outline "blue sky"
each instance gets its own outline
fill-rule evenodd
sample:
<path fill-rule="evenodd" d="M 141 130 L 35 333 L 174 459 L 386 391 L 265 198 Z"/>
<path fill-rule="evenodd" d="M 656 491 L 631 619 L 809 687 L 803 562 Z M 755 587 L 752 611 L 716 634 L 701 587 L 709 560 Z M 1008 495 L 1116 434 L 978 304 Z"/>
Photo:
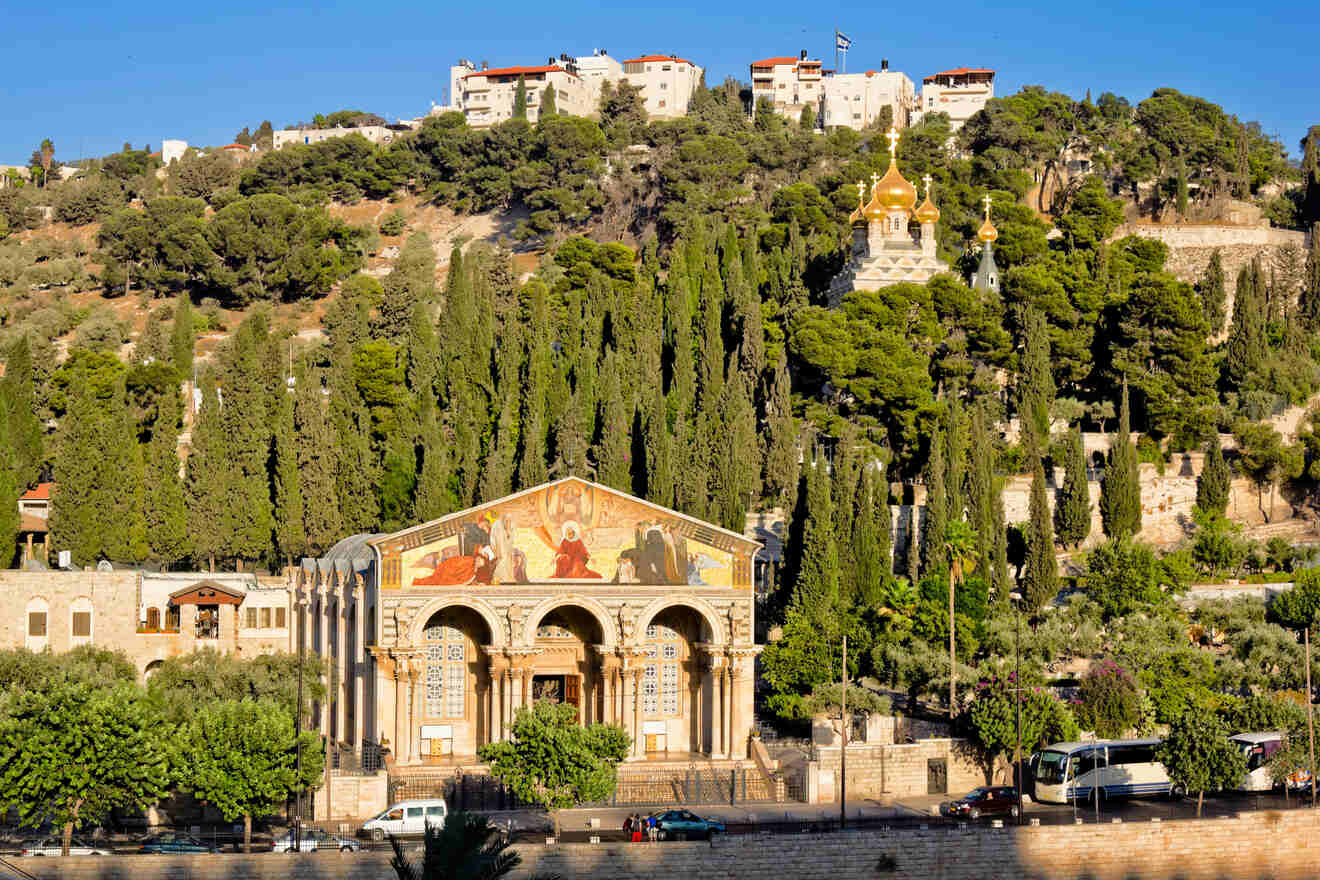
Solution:
<path fill-rule="evenodd" d="M 41 138 L 51 136 L 62 159 L 113 153 L 126 141 L 139 147 L 173 137 L 199 145 L 228 143 L 236 131 L 269 118 L 277 128 L 346 106 L 390 117 L 419 115 L 444 98 L 448 66 L 461 56 L 498 64 L 539 63 L 553 53 L 585 54 L 602 46 L 618 59 L 648 52 L 676 52 L 707 68 L 710 83 L 732 74 L 746 81 L 751 59 L 806 50 L 832 64 L 835 26 L 854 38 L 848 70 L 878 68 L 883 57 L 919 84 L 922 75 L 959 66 L 994 67 L 999 95 L 1036 83 L 1077 96 L 1111 90 L 1136 102 L 1165 85 L 1215 101 L 1244 120 L 1258 120 L 1294 154 L 1307 126 L 1320 123 L 1320 53 L 1314 52 L 1314 7 L 1306 0 L 1283 0 L 1255 7 L 1170 0 L 1160 4 L 1122 0 L 1099 12 L 1099 4 L 909 3 L 896 9 L 864 2 L 803 3 L 780 0 L 721 5 L 676 0 L 651 8 L 539 3 L 418 3 L 362 4 L 331 0 L 320 7 L 270 5 L 238 0 L 212 4 L 75 0 L 52 7 L 34 3 L 8 6 L 0 54 L 6 58 L 6 84 L 0 92 L 0 163 L 24 163 Z"/>

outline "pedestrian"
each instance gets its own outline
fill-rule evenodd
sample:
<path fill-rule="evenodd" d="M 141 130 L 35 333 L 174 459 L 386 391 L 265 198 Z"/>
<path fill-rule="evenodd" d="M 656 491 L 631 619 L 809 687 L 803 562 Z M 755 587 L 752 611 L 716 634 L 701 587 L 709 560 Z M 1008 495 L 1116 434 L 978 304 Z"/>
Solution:
<path fill-rule="evenodd" d="M 639 814 L 633 814 L 632 819 L 632 829 L 631 838 L 632 842 L 642 842 L 642 822 Z"/>
<path fill-rule="evenodd" d="M 622 829 L 626 834 L 631 834 L 633 823 L 633 816 L 630 814 L 625 817 L 623 822 Z"/>
<path fill-rule="evenodd" d="M 656 842 L 658 838 L 658 832 L 659 830 L 655 816 L 651 816 L 647 817 L 647 827 L 648 839 L 652 842 Z"/>

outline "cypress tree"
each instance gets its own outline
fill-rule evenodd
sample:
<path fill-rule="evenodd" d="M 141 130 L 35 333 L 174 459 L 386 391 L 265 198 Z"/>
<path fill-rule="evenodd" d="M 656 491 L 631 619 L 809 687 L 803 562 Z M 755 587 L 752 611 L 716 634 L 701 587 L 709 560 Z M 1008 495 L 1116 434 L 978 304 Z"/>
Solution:
<path fill-rule="evenodd" d="M 526 350 L 522 392 L 521 445 L 518 456 L 517 488 L 526 488 L 546 482 L 548 478 L 547 451 L 547 399 L 550 384 L 555 371 L 551 358 L 553 337 L 549 316 L 546 285 L 535 279 L 525 286 L 523 294 L 528 315 L 528 326 L 525 338 Z"/>
<path fill-rule="evenodd" d="M 675 504 L 676 478 L 673 451 L 673 440 L 666 422 L 665 401 L 660 383 L 656 381 L 652 386 L 651 398 L 644 417 L 646 458 L 645 465 L 645 478 L 646 498 L 655 503 L 672 508 Z"/>
<path fill-rule="evenodd" d="M 547 119 L 557 115 L 557 105 L 556 92 L 553 83 L 549 83 L 542 93 L 538 115 L 538 121 Z"/>
<path fill-rule="evenodd" d="M 723 308 L 725 300 L 725 291 L 712 254 L 707 261 L 701 284 L 701 305 L 700 309 L 701 343 L 698 349 L 698 392 L 697 403 L 699 410 L 714 411 L 721 393 L 725 366 L 725 352 L 723 338 Z"/>
<path fill-rule="evenodd" d="M 515 89 L 512 119 L 519 120 L 527 120 L 527 89 L 524 76 L 520 74 Z"/>
<path fill-rule="evenodd" d="M 1298 301 L 1297 313 L 1302 329 L 1311 334 L 1320 333 L 1320 222 L 1312 226 L 1311 245 L 1305 262 L 1304 275 Z"/>
<path fill-rule="evenodd" d="M 1259 261 L 1255 259 L 1251 266 L 1243 268 L 1239 273 L 1236 288 L 1232 322 L 1230 327 L 1225 362 L 1226 375 L 1235 387 L 1240 387 L 1253 375 L 1259 371 L 1268 354 L 1266 337 L 1265 304 Z"/>
<path fill-rule="evenodd" d="M 10 568 L 17 553 L 17 540 L 20 528 L 20 515 L 18 509 L 18 502 L 20 491 L 15 463 L 16 458 L 12 443 L 10 426 L 7 419 L 0 419 L 0 568 Z"/>
<path fill-rule="evenodd" d="M 745 527 L 745 516 L 749 500 L 760 495 L 760 464 L 756 457 L 759 452 L 755 409 L 748 380 L 742 373 L 733 370 L 724 385 L 719 412 L 722 424 L 722 439 L 712 445 L 712 493 L 715 497 L 720 523 L 726 528 L 741 533 Z"/>
<path fill-rule="evenodd" d="M 342 528 L 349 533 L 373 531 L 380 515 L 376 490 L 378 472 L 370 443 L 370 415 L 363 404 L 352 375 L 351 355 L 346 346 L 338 344 L 331 351 L 330 394 L 330 423 L 333 446 L 339 451 L 335 458 L 335 489 Z"/>
<path fill-rule="evenodd" d="M 1220 251 L 1217 247 L 1212 253 L 1206 270 L 1197 288 L 1201 300 L 1206 321 L 1211 337 L 1215 337 L 1222 331 L 1226 315 L 1226 299 L 1225 280 Z"/>
<path fill-rule="evenodd" d="M 1230 493 L 1231 473 L 1223 455 L 1217 431 L 1208 444 L 1202 472 L 1197 479 L 1196 507 L 1204 512 L 1222 516 L 1226 511 Z"/>
<path fill-rule="evenodd" d="M 1114 539 L 1137 534 L 1141 527 L 1141 503 L 1137 456 L 1130 437 L 1130 416 L 1128 386 L 1123 380 L 1118 426 L 1112 440 L 1109 460 L 1102 479 L 1099 505 L 1105 534 Z"/>
<path fill-rule="evenodd" d="M 180 397 L 177 388 L 171 388 L 160 400 L 158 413 L 146 453 L 145 505 L 144 516 L 150 559 L 166 567 L 188 558 L 191 552 L 187 504 L 177 449 L 180 407 Z"/>
<path fill-rule="evenodd" d="M 801 457 L 798 445 L 798 433 L 792 411 L 791 391 L 786 354 L 781 352 L 775 368 L 765 407 L 765 446 L 763 484 L 767 497 L 789 510 L 786 500 L 796 487 L 800 469 L 799 462 Z"/>
<path fill-rule="evenodd" d="M 1027 307 L 1024 312 L 1022 325 L 1023 343 L 1018 379 L 1017 404 L 1022 433 L 1029 455 L 1043 456 L 1047 451 L 1051 407 L 1054 401 L 1055 390 L 1050 367 L 1050 347 L 1047 324 L 1043 315 L 1034 307 Z"/>
<path fill-rule="evenodd" d="M 189 295 L 185 293 L 179 297 L 175 307 L 170 341 L 171 361 L 181 381 L 187 381 L 192 374 L 196 334 L 193 311 Z"/>
<path fill-rule="evenodd" d="M 904 575 L 911 584 L 916 585 L 919 580 L 920 540 L 919 535 L 921 526 L 919 508 L 915 501 L 909 507 L 907 538 L 907 545 L 904 557 Z"/>
<path fill-rule="evenodd" d="M 391 340 L 400 339 L 407 334 L 417 308 L 432 301 L 435 296 L 435 253 L 428 235 L 423 231 L 418 231 L 409 237 L 401 249 L 396 264 L 382 282 L 383 294 L 372 322 L 373 335 L 377 338 Z"/>
<path fill-rule="evenodd" d="M 991 583 L 992 552 L 994 537 L 993 515 L 994 461 L 993 438 L 987 425 L 983 406 L 976 406 L 971 417 L 969 465 L 967 476 L 967 521 L 974 531 L 978 558 L 976 572 L 987 583 Z"/>
<path fill-rule="evenodd" d="M 336 487 L 339 450 L 327 413 L 321 376 L 304 370 L 295 387 L 294 404 L 294 433 L 303 511 L 303 532 L 308 554 L 319 557 L 345 534 Z"/>
<path fill-rule="evenodd" d="M 271 552 L 274 523 L 270 489 L 269 467 L 272 444 L 269 381 L 262 363 L 269 338 L 264 316 L 256 312 L 241 323 L 223 359 L 223 403 L 220 409 L 220 420 L 226 436 L 226 447 L 229 458 L 227 487 L 230 510 L 224 557 L 249 563 L 268 558 Z"/>
<path fill-rule="evenodd" d="M 1080 428 L 1069 432 L 1067 456 L 1064 463 L 1065 474 L 1061 493 L 1058 499 L 1055 514 L 1055 523 L 1059 542 L 1066 546 L 1079 547 L 1089 535 L 1092 521 L 1090 503 L 1089 486 L 1087 481 L 1085 455 Z"/>
<path fill-rule="evenodd" d="M 992 496 L 992 525 L 994 537 L 991 571 L 991 585 L 1001 599 L 1006 598 L 1011 584 L 1009 576 L 1007 553 L 1007 538 L 1006 517 L 1003 502 L 1003 480 L 997 476 L 994 480 Z"/>
<path fill-rule="evenodd" d="M 1057 564 L 1054 549 L 1054 541 L 1046 490 L 1044 470 L 1038 458 L 1034 466 L 1029 503 L 1029 524 L 1027 538 L 1026 557 L 1022 571 L 1023 593 L 1028 608 L 1033 613 L 1038 611 L 1058 593 Z"/>
<path fill-rule="evenodd" d="M 278 559 L 291 565 L 303 556 L 307 548 L 305 525 L 306 514 L 299 467 L 296 434 L 295 403 L 296 384 L 293 393 L 285 392 L 279 395 L 277 419 L 274 442 L 274 499 L 275 543 Z M 305 377 L 298 377 L 305 382 Z"/>
<path fill-rule="evenodd" d="M 133 348 L 133 363 L 144 364 L 158 362 L 170 362 L 171 358 L 170 345 L 165 333 L 163 313 L 168 310 L 162 308 L 150 311 L 142 333 Z"/>
<path fill-rule="evenodd" d="M 889 540 L 887 532 L 882 532 L 878 508 L 884 502 L 887 520 L 887 499 L 881 498 L 873 482 L 871 466 L 862 466 L 851 506 L 853 513 L 850 545 L 854 559 L 854 592 L 846 597 L 850 602 L 871 608 L 877 607 L 888 577 Z"/>
<path fill-rule="evenodd" d="M 227 490 L 230 461 L 215 382 L 209 371 L 200 380 L 201 401 L 200 409 L 193 419 L 190 453 L 186 465 L 186 485 L 188 526 L 194 558 L 214 572 L 216 560 L 223 557 L 227 549 L 226 532 L 230 514 Z"/>
<path fill-rule="evenodd" d="M 448 445 L 441 424 L 441 418 L 434 401 L 423 404 L 419 438 L 421 464 L 414 505 L 416 515 L 422 522 L 437 519 L 458 509 L 452 486 L 453 477 Z M 545 468 L 543 452 L 540 465 Z"/>
<path fill-rule="evenodd" d="M 968 459 L 968 420 L 956 387 L 948 393 L 944 415 L 945 461 L 946 472 L 944 482 L 947 495 L 946 512 L 947 520 L 958 520 L 963 518 L 968 505 L 965 489 Z"/>
<path fill-rule="evenodd" d="M 806 519 L 803 525 L 802 556 L 794 589 L 794 600 L 812 619 L 821 620 L 836 612 L 839 598 L 838 555 L 834 532 L 834 515 L 830 481 L 825 471 L 825 457 L 818 451 L 815 463 L 807 473 Z"/>
<path fill-rule="evenodd" d="M 75 565 L 93 564 L 103 556 L 103 536 L 109 511 L 98 508 L 101 474 L 97 454 L 102 447 L 100 434 L 104 417 L 91 388 L 73 386 L 58 434 L 52 474 L 58 489 L 52 494 L 49 524 L 52 551 L 69 550 Z"/>
<path fill-rule="evenodd" d="M 860 456 L 857 450 L 857 431 L 851 424 L 844 424 L 836 443 L 834 458 L 829 473 L 831 481 L 831 497 L 835 499 L 833 533 L 836 537 L 836 551 L 839 562 L 838 572 L 839 596 L 849 603 L 855 600 L 858 595 L 856 546 L 849 540 L 859 512 L 855 504 L 860 473 Z"/>
<path fill-rule="evenodd" d="M 597 467 L 597 479 L 603 484 L 624 492 L 629 490 L 632 482 L 631 467 L 631 420 L 624 404 L 613 356 L 609 354 L 602 372 L 603 386 L 598 416 L 598 432 L 592 455 Z"/>
<path fill-rule="evenodd" d="M 875 509 L 879 563 L 881 567 L 881 577 L 883 581 L 888 581 L 893 569 L 894 550 L 892 542 L 893 538 L 893 520 L 889 500 L 889 486 L 886 465 L 883 461 L 877 461 L 875 475 L 872 481 L 871 495 Z"/>
<path fill-rule="evenodd" d="M 98 455 L 101 474 L 91 501 L 102 509 L 105 526 L 102 536 L 104 554 L 109 560 L 137 564 L 149 556 L 145 516 L 145 481 L 143 451 L 137 440 L 136 421 L 125 401 L 124 388 L 120 386 L 109 403 L 110 409 L 101 426 L 102 447 L 93 454 Z"/>
<path fill-rule="evenodd" d="M 38 414 L 36 395 L 36 382 L 27 334 L 20 334 L 7 353 L 4 376 L 0 381 L 0 417 L 7 422 L 14 475 L 21 491 L 36 483 L 40 476 L 45 457 L 43 429 Z"/>
<path fill-rule="evenodd" d="M 947 495 L 944 484 L 946 469 L 944 459 L 944 440 L 942 432 L 936 431 L 930 442 L 930 450 L 926 471 L 926 518 L 922 554 L 922 575 L 944 572 L 948 568 L 944 539 L 948 524 Z"/>
<path fill-rule="evenodd" d="M 581 408 L 575 396 L 569 402 L 554 429 L 554 462 L 550 470 L 551 476 L 557 479 L 569 476 L 590 478 L 595 474 L 588 457 L 588 440 L 581 421 Z"/>

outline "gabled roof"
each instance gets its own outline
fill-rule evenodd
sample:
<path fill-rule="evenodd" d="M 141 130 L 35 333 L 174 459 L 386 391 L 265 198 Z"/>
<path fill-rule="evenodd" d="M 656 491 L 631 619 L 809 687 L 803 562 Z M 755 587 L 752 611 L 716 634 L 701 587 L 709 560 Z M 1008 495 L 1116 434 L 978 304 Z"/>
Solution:
<path fill-rule="evenodd" d="M 170 593 L 169 598 L 176 604 L 241 604 L 247 593 L 210 579 L 205 579 Z"/>
<path fill-rule="evenodd" d="M 526 75 L 554 72 L 569 73 L 557 65 L 541 65 L 539 66 L 517 66 L 476 71 L 465 75 L 463 79 L 478 77 Z"/>
<path fill-rule="evenodd" d="M 20 500 L 49 500 L 51 496 L 51 492 L 54 484 L 50 482 L 43 482 L 24 493 L 20 496 Z"/>
<path fill-rule="evenodd" d="M 740 547 L 748 553 L 760 548 L 761 544 L 741 534 L 653 503 L 627 493 L 577 477 L 568 477 L 540 485 L 424 523 L 388 534 L 365 538 L 367 544 L 383 549 L 403 537 L 419 531 L 429 532 L 442 524 L 455 520 L 468 521 L 476 514 L 516 499 L 542 491 L 549 487 L 571 483 L 594 488 L 599 491 L 616 496 L 689 524 L 696 533 L 721 538 L 730 545 Z"/>
<path fill-rule="evenodd" d="M 692 61 L 674 56 L 655 54 L 650 54 L 631 59 L 627 59 L 622 63 L 661 62 L 671 62 L 684 63 L 695 66 Z"/>

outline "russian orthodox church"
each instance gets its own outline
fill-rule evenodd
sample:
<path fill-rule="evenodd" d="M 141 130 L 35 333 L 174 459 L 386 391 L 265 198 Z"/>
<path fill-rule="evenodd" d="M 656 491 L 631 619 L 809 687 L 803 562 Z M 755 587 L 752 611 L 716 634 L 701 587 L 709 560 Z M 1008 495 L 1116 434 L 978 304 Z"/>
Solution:
<path fill-rule="evenodd" d="M 994 259 L 993 244 L 998 237 L 998 233 L 990 218 L 991 197 L 987 195 L 983 200 L 985 211 L 984 221 L 977 231 L 977 238 L 982 244 L 981 259 L 977 270 L 973 275 L 972 288 L 987 291 L 999 291 L 999 271 Z"/>
<path fill-rule="evenodd" d="M 922 179 L 926 186 L 925 201 L 917 207 L 917 188 L 900 173 L 897 158 L 898 133 L 892 128 L 887 136 L 890 142 L 891 162 L 884 176 L 873 175 L 869 202 L 865 202 L 866 185 L 858 181 L 858 207 L 850 216 L 853 238 L 851 259 L 833 280 L 829 290 L 829 304 L 835 308 L 848 293 L 857 290 L 874 290 L 901 282 L 923 283 L 938 273 L 949 271 L 949 266 L 937 258 L 935 227 L 941 214 L 930 198 L 932 178 L 928 175 Z M 910 228 L 915 221 L 918 230 Z"/>

